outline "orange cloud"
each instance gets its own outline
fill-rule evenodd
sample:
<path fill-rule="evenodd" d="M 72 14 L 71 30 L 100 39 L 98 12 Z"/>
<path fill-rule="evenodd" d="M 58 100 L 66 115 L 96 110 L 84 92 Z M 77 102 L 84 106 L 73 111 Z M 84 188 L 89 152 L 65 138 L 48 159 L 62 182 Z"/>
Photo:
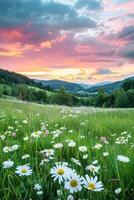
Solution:
<path fill-rule="evenodd" d="M 68 37 L 66 35 L 62 35 L 60 36 L 59 36 L 55 39 L 45 41 L 40 44 L 40 47 L 43 48 L 52 48 L 52 45 L 58 43 L 62 42 Z"/>
<path fill-rule="evenodd" d="M 42 48 L 51 48 L 52 46 L 52 42 L 50 41 L 44 41 L 46 42 L 42 42 L 40 46 Z"/>

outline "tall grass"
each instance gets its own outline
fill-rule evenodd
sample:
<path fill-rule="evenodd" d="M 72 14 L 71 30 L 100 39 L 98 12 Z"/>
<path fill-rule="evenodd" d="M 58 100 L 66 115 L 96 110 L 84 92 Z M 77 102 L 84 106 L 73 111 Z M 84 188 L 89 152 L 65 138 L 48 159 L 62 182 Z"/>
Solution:
<path fill-rule="evenodd" d="M 86 166 L 90 165 L 93 161 L 97 160 L 100 167 L 99 173 L 95 175 L 102 181 L 105 189 L 99 192 L 89 191 L 83 187 L 82 191 L 73 194 L 74 199 L 85 199 L 100 200 L 115 199 L 130 200 L 134 199 L 134 110 L 130 109 L 116 110 L 108 109 L 110 110 L 89 108 L 70 108 L 62 106 L 40 105 L 14 101 L 4 100 L 0 99 L 0 152 L 0 200 L 10 200 L 15 199 L 19 200 L 40 199 L 60 199 L 64 200 L 68 198 L 69 192 L 64 188 L 64 184 L 59 184 L 58 181 L 54 181 L 50 174 L 50 170 L 54 166 L 56 162 L 68 162 L 70 167 L 75 170 L 79 175 L 84 177 L 86 173 L 90 176 L 94 176 L 91 172 L 86 170 Z M 44 149 L 54 149 L 53 145 L 57 143 L 63 143 L 63 148 L 59 149 L 55 149 L 55 154 L 54 159 L 50 160 L 42 165 L 40 163 L 44 158 L 40 151 Z M 31 176 L 24 176 L 22 177 L 15 173 L 16 166 L 27 164 L 31 167 L 33 172 Z M 21 145 L 16 151 L 6 153 L 2 150 L 6 146 L 11 146 L 15 144 Z M 45 130 L 43 130 L 41 136 L 37 139 L 31 137 L 31 133 L 41 130 L 44 125 L 40 123 L 45 123 Z M 3 162 L 10 159 L 15 163 L 12 167 L 7 169 L 3 169 Z M 130 161 L 127 163 L 117 160 L 117 155 L 123 155 L 128 157 Z M 38 182 L 42 187 L 43 194 L 39 195 L 33 186 Z M 66 140 L 73 140 L 76 144 L 74 148 L 69 147 Z M 88 148 L 88 152 L 83 153 L 79 151 L 79 146 L 85 146 Z M 81 165 L 80 166 L 70 160 L 74 158 L 80 161 Z M 124 137 L 122 144 L 117 144 L 117 138 Z M 57 131 L 60 130 L 61 132 L 58 137 L 54 137 L 55 133 L 52 131 Z M 28 154 L 31 156 L 26 159 L 21 159 L 24 154 Z M 114 193 L 116 188 L 121 188 L 121 192 L 118 194 Z M 97 143 L 101 144 L 102 148 L 98 149 L 94 148 Z M 57 196 L 57 190 L 62 190 L 62 196 Z M 86 154 L 89 156 L 86 160 L 81 157 Z M 104 152 L 109 152 L 108 156 L 103 155 Z M 24 137 L 28 137 L 28 140 L 24 141 Z M 1 136 L 5 136 L 4 140 Z"/>

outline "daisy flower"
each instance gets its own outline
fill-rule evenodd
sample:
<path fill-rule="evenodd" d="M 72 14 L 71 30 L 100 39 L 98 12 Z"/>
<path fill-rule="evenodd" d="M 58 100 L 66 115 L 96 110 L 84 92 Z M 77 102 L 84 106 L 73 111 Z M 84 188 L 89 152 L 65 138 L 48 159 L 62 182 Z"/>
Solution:
<path fill-rule="evenodd" d="M 117 157 L 117 161 L 118 160 L 122 162 L 127 163 L 131 160 L 127 157 L 122 155 L 118 155 Z"/>
<path fill-rule="evenodd" d="M 58 178 L 59 185 L 62 181 L 63 183 L 63 180 L 67 180 L 67 177 L 68 179 L 70 172 L 69 174 L 70 169 L 64 165 L 60 164 L 58 165 L 54 166 L 56 167 L 51 168 L 50 173 L 51 175 L 54 179 L 55 182 Z"/>
<path fill-rule="evenodd" d="M 79 151 L 82 152 L 87 152 L 87 147 L 85 146 L 79 146 Z"/>
<path fill-rule="evenodd" d="M 38 132 L 33 132 L 31 135 L 31 137 L 35 138 L 39 138 L 42 133 L 42 131 L 36 131 Z"/>
<path fill-rule="evenodd" d="M 94 174 L 97 173 L 99 173 L 100 166 L 98 166 L 90 165 L 86 167 L 86 170 L 88 170 Z"/>
<path fill-rule="evenodd" d="M 67 200 L 74 200 L 74 197 L 70 194 L 67 198 Z"/>
<path fill-rule="evenodd" d="M 22 159 L 26 159 L 30 157 L 30 155 L 28 154 L 26 154 L 22 156 Z"/>
<path fill-rule="evenodd" d="M 42 195 L 43 193 L 42 189 L 41 191 L 40 189 L 38 192 L 37 190 L 37 195 Z"/>
<path fill-rule="evenodd" d="M 103 156 L 106 157 L 110 154 L 107 152 L 103 152 Z"/>
<path fill-rule="evenodd" d="M 83 179 L 79 177 L 81 176 L 78 176 L 78 175 L 74 173 L 74 174 L 70 176 L 69 180 L 65 182 L 65 189 L 70 190 L 68 191 L 72 194 L 75 192 L 81 191 L 82 189 Z"/>
<path fill-rule="evenodd" d="M 18 166 L 16 169 L 15 173 L 19 175 L 20 176 L 28 176 L 32 174 L 32 170 L 29 166 L 25 165 L 21 165 L 23 166 Z"/>
<path fill-rule="evenodd" d="M 73 141 L 69 141 L 68 146 L 71 147 L 75 147 L 76 145 L 77 144 Z"/>
<path fill-rule="evenodd" d="M 53 145 L 53 147 L 58 149 L 63 148 L 63 144 L 61 143 L 57 143 Z"/>
<path fill-rule="evenodd" d="M 42 186 L 41 185 L 37 183 L 37 184 L 34 185 L 34 189 L 38 191 L 42 189 Z"/>
<path fill-rule="evenodd" d="M 3 167 L 4 169 L 11 168 L 14 164 L 14 162 L 9 159 L 9 160 L 3 162 Z"/>
<path fill-rule="evenodd" d="M 103 186 L 102 182 L 101 181 L 97 182 L 98 178 L 96 175 L 93 179 L 93 177 L 90 178 L 87 174 L 85 177 L 87 177 L 83 179 L 84 181 L 84 187 L 88 189 L 89 190 L 98 192 L 96 191 L 100 191 L 104 189 Z"/>
<path fill-rule="evenodd" d="M 116 190 L 115 188 L 115 192 L 117 195 L 120 194 L 121 190 L 121 188 L 117 188 Z"/>

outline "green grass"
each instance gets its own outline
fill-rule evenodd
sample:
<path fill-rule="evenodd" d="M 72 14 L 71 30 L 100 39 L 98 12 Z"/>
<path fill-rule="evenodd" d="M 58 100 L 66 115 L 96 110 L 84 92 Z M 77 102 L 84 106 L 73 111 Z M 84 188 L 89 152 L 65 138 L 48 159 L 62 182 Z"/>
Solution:
<path fill-rule="evenodd" d="M 99 192 L 89 191 L 83 187 L 82 191 L 74 194 L 73 195 L 75 199 L 98 200 L 117 199 L 126 200 L 130 200 L 134 199 L 134 147 L 132 146 L 134 143 L 134 110 L 130 109 L 119 109 L 115 110 L 107 109 L 79 108 L 71 108 L 62 106 L 40 105 L 32 103 L 26 103 L 19 101 L 15 101 L 0 99 L 0 134 L 5 136 L 4 140 L 0 139 L 0 200 L 9 200 L 14 199 L 18 200 L 41 199 L 58 199 L 65 200 L 70 193 L 64 188 L 64 184 L 59 184 L 58 181 L 54 181 L 50 174 L 51 167 L 54 167 L 56 162 L 68 162 L 71 168 L 76 170 L 79 175 L 82 176 L 88 175 L 93 176 L 92 172 L 84 170 L 86 166 L 91 164 L 93 161 L 98 160 L 98 165 L 100 165 L 100 169 L 98 174 L 96 174 L 104 186 L 104 190 Z M 47 162 L 42 166 L 39 165 L 44 158 L 40 151 L 44 149 L 54 149 L 52 141 L 55 143 L 63 143 L 63 149 L 55 149 L 55 154 L 54 159 Z M 28 162 L 33 171 L 31 176 L 20 177 L 15 172 L 17 166 L 27 164 Z M 50 132 L 47 136 L 43 130 L 43 134 L 37 139 L 31 137 L 31 133 L 41 130 L 41 123 L 45 123 L 45 125 Z M 7 153 L 2 152 L 4 147 L 13 145 L 15 144 L 21 145 L 18 150 Z M 10 158 L 14 162 L 14 166 L 8 169 L 3 169 L 3 162 Z M 131 136 L 125 144 L 116 144 L 115 142 L 118 137 L 123 136 L 126 138 L 129 134 Z M 43 195 L 38 196 L 34 188 L 34 184 L 39 183 L 42 185 Z M 127 164 L 117 160 L 117 155 L 122 155 L 126 156 L 131 160 Z M 66 140 L 72 139 L 76 144 L 75 148 L 68 147 Z M 61 130 L 62 132 L 57 138 L 53 139 L 54 134 L 50 133 L 56 130 Z M 86 146 L 88 149 L 87 153 L 83 153 L 78 150 L 79 146 Z M 71 161 L 71 157 L 79 160 L 81 164 L 81 167 Z M 92 148 L 98 143 L 102 143 L 102 148 L 98 149 Z M 57 197 L 57 190 L 61 189 L 63 193 L 61 197 Z M 115 194 L 114 189 L 121 188 L 121 192 L 119 195 Z M 23 160 L 22 155 L 29 154 L 30 158 Z M 88 154 L 88 159 L 85 160 L 81 158 L 84 154 Z M 105 137 L 109 144 L 104 144 L 102 137 Z M 107 157 L 103 157 L 103 152 L 107 152 L 110 154 Z M 30 138 L 26 141 L 22 140 L 26 136 Z M 28 120 L 27 124 L 23 124 L 23 120 Z M 125 131 L 127 132 L 123 135 L 120 134 Z M 16 136 L 12 136 L 14 132 L 16 132 Z M 81 138 L 81 136 L 85 136 L 85 138 Z"/>
<path fill-rule="evenodd" d="M 49 91 L 41 89 L 41 88 L 30 86 L 27 87 L 30 89 L 32 89 L 36 91 L 36 92 L 39 91 L 45 91 L 48 96 L 50 96 L 54 94 L 54 92 Z"/>
<path fill-rule="evenodd" d="M 4 87 L 5 85 L 6 87 L 7 91 L 10 95 L 11 93 L 11 86 L 9 86 L 5 84 L 0 84 L 0 93 L 3 93 Z"/>

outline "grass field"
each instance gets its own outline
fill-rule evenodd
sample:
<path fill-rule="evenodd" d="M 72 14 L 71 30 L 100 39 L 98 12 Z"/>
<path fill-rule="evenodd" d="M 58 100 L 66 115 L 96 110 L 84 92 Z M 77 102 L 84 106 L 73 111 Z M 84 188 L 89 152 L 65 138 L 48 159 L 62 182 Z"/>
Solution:
<path fill-rule="evenodd" d="M 61 106 L 46 106 L 29 103 L 0 99 L 0 153 L 0 200 L 21 200 L 38 199 L 47 200 L 51 199 L 58 200 L 71 200 L 75 199 L 88 200 L 105 200 L 109 199 L 134 200 L 134 110 L 130 109 L 117 110 L 113 109 L 77 108 L 72 108 Z"/>

